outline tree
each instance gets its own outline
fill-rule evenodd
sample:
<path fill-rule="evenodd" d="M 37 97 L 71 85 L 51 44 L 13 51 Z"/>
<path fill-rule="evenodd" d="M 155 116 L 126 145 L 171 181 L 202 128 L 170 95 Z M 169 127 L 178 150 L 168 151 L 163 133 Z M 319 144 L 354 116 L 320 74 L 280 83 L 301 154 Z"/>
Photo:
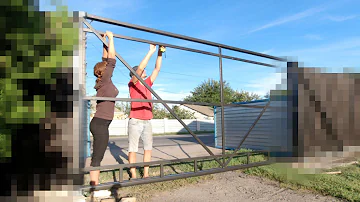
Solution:
<path fill-rule="evenodd" d="M 270 97 L 270 92 L 267 92 L 265 96 L 263 97 L 269 99 Z"/>
<path fill-rule="evenodd" d="M 197 102 L 216 103 L 220 103 L 220 82 L 213 79 L 207 79 L 209 80 L 205 81 L 195 88 L 194 90 L 190 92 L 191 94 L 184 99 L 184 101 Z M 225 80 L 224 83 L 224 103 L 228 103 L 232 102 L 232 96 L 234 93 L 233 89 L 230 86 Z"/>
<path fill-rule="evenodd" d="M 191 112 L 185 109 L 182 109 L 178 106 L 173 106 L 173 108 L 172 108 L 175 114 L 181 119 L 195 119 L 196 117 L 194 116 L 195 112 Z M 169 113 L 170 115 L 169 119 L 174 119 L 176 118 Z"/>
<path fill-rule="evenodd" d="M 131 107 L 130 104 L 130 102 L 117 102 L 115 106 L 115 108 L 116 108 L 125 114 L 129 116 Z"/>
<path fill-rule="evenodd" d="M 241 90 L 239 93 L 239 91 L 235 91 L 232 98 L 232 102 L 243 102 L 257 100 L 261 99 L 261 96 L 257 95 L 259 94 L 252 93 L 245 91 Z"/>
<path fill-rule="evenodd" d="M 156 119 L 161 119 L 168 118 L 169 116 L 169 114 L 167 113 L 169 113 L 166 109 L 162 108 L 160 104 L 156 103 L 154 103 L 153 108 L 153 118 Z"/>
<path fill-rule="evenodd" d="M 198 86 L 192 91 L 191 90 L 191 95 L 187 96 L 183 101 L 197 102 L 216 103 L 220 103 L 220 82 L 212 79 L 207 79 L 209 80 L 205 81 Z M 260 99 L 260 96 L 254 93 L 250 93 L 242 90 L 240 92 L 236 90 L 236 91 L 231 88 L 229 84 L 225 81 L 224 82 L 224 103 L 241 102 L 250 101 L 258 99 Z"/>
<path fill-rule="evenodd" d="M 163 108 L 162 108 L 160 104 L 155 104 L 153 110 L 153 118 L 156 119 L 162 119 L 166 118 L 171 119 L 175 119 L 175 118 L 167 109 Z M 177 116 L 181 119 L 195 119 L 194 112 L 191 112 L 185 109 L 181 109 L 180 107 L 175 105 L 175 106 L 172 107 L 172 109 Z"/>

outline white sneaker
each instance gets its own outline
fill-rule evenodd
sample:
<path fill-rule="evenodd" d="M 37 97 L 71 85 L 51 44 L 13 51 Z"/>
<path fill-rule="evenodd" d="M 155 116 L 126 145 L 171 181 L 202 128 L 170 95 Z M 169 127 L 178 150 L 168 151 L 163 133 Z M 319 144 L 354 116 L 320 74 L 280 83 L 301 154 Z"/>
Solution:
<path fill-rule="evenodd" d="M 97 190 L 99 191 L 94 191 L 94 195 L 92 196 L 99 198 L 105 197 L 109 197 L 111 196 L 111 192 L 108 190 Z"/>

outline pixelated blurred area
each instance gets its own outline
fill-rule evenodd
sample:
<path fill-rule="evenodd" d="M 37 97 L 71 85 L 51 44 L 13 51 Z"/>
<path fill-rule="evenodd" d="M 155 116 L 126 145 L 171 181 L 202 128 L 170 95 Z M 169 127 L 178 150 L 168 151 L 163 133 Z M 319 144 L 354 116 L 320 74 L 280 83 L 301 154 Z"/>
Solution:
<path fill-rule="evenodd" d="M 350 163 L 357 160 L 360 155 L 360 73 L 328 73 L 318 68 L 297 68 L 290 74 L 292 89 L 293 103 L 293 127 L 294 149 L 298 157 L 298 162 L 293 165 L 297 167 L 317 169 L 331 168 L 346 163 Z"/>
<path fill-rule="evenodd" d="M 1 175 L 5 181 L 0 192 L 0 196 L 7 196 L 18 197 L 22 200 L 35 195 L 33 191 L 40 191 L 55 190 L 59 191 L 73 190 L 73 187 L 82 183 L 82 176 L 77 174 L 75 170 L 79 168 L 78 161 L 79 157 L 72 154 L 78 154 L 76 144 L 79 140 L 73 138 L 73 106 L 77 104 L 78 100 L 75 95 L 79 94 L 73 88 L 74 81 L 73 70 L 74 66 L 73 59 L 78 54 L 79 26 L 77 13 L 68 13 L 65 7 L 61 5 L 62 1 L 48 1 L 57 7 L 56 11 L 48 12 L 39 12 L 39 0 L 21 0 L 17 1 L 5 0 L 0 3 L 0 12 L 7 15 L 1 17 L 1 36 L 3 44 L 0 59 L 1 71 L 0 88 L 1 103 L 0 108 L 1 124 L 0 129 L 1 158 L 3 163 L 0 167 L 6 175 Z M 34 201 L 40 199 L 35 197 Z"/>

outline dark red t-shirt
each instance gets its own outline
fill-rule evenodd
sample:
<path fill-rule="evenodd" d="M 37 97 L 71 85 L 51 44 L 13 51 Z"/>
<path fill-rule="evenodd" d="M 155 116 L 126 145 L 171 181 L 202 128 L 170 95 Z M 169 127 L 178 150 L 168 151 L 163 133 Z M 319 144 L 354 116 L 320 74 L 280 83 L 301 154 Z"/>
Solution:
<path fill-rule="evenodd" d="M 150 102 L 131 102 L 131 108 L 129 118 L 134 118 L 144 120 L 149 120 L 153 118 L 152 109 L 152 103 Z M 130 96 L 133 99 L 152 99 L 151 92 L 143 85 L 142 85 L 140 81 L 137 81 L 135 85 L 131 80 L 128 84 L 129 88 Z M 151 81 L 150 77 L 144 80 L 150 87 L 154 84 Z"/>

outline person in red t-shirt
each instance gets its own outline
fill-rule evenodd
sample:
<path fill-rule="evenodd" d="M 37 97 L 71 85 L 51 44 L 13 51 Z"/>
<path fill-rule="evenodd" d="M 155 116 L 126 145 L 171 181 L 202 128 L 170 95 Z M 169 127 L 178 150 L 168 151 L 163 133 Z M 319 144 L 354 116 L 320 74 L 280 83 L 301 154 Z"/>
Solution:
<path fill-rule="evenodd" d="M 128 158 L 129 156 L 129 163 L 136 163 L 136 153 L 138 149 L 139 138 L 141 137 L 144 147 L 144 162 L 148 162 L 151 160 L 152 142 L 153 144 L 152 130 L 151 119 L 153 118 L 152 109 L 152 103 L 148 102 L 131 102 L 131 109 L 129 117 L 128 131 L 129 151 Z M 158 56 L 156 62 L 155 68 L 150 76 L 151 77 L 147 77 L 145 69 L 150 58 L 156 51 L 156 45 L 151 44 L 150 49 L 141 63 L 137 66 L 133 67 L 133 69 L 143 80 L 151 87 L 157 76 L 160 70 L 162 61 L 162 52 L 159 47 Z M 131 99 L 152 99 L 151 92 L 130 72 L 131 81 L 128 83 L 130 95 Z M 144 168 L 144 173 L 143 177 L 145 178 L 149 176 L 148 171 L 150 167 L 146 166 Z M 131 178 L 136 178 L 136 172 L 134 167 L 130 169 L 131 174 Z"/>

